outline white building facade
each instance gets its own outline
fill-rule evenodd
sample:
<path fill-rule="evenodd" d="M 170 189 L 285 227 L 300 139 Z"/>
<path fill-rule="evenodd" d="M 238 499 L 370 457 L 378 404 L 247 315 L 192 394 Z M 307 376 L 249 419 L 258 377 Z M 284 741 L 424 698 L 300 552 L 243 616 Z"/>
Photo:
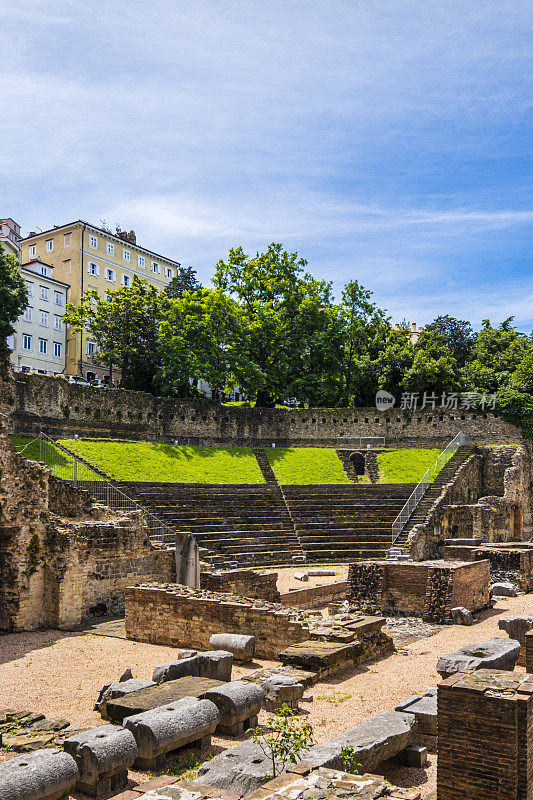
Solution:
<path fill-rule="evenodd" d="M 36 260 L 22 265 L 21 272 L 28 288 L 28 305 L 14 326 L 15 332 L 8 340 L 8 345 L 11 351 L 10 360 L 13 370 L 25 372 L 35 371 L 42 374 L 64 374 L 66 366 L 66 325 L 62 321 L 70 285 L 54 278 L 52 266 Z"/>

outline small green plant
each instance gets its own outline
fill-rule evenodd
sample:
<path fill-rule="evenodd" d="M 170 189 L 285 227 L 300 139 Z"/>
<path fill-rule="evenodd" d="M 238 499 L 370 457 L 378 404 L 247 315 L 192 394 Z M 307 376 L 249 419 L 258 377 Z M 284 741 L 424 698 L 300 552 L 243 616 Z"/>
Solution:
<path fill-rule="evenodd" d="M 356 760 L 358 755 L 356 749 L 350 745 L 345 745 L 341 747 L 340 758 L 345 772 L 359 775 L 363 765 Z"/>
<path fill-rule="evenodd" d="M 352 693 L 340 693 L 334 692 L 328 695 L 322 695 L 317 697 L 317 701 L 323 701 L 337 705 L 342 703 L 348 700 L 352 697 Z"/>
<path fill-rule="evenodd" d="M 269 717 L 267 731 L 252 730 L 251 736 L 271 762 L 270 772 L 265 777 L 274 778 L 284 770 L 287 764 L 298 762 L 300 754 L 314 744 L 312 725 L 308 722 L 294 719 L 296 712 L 284 703 L 275 714 Z"/>

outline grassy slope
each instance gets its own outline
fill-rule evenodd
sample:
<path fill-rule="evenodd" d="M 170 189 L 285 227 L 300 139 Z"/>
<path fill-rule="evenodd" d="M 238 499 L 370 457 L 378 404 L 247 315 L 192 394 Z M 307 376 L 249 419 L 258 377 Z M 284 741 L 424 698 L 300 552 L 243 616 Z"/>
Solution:
<path fill-rule="evenodd" d="M 49 467 L 53 475 L 60 478 L 67 479 L 74 479 L 75 475 L 78 480 L 99 480 L 99 477 L 91 471 L 86 469 L 83 465 L 78 465 L 75 472 L 74 465 L 74 459 L 56 448 L 50 443 L 44 443 L 41 449 L 39 440 L 34 440 L 30 437 L 16 436 L 10 436 L 10 439 L 16 450 L 25 458 L 37 462 L 41 461 Z"/>
<path fill-rule="evenodd" d="M 377 457 L 380 483 L 416 483 L 421 479 L 428 468 L 433 466 L 441 451 L 439 448 L 408 448 L 381 453 Z"/>
<path fill-rule="evenodd" d="M 331 449 L 321 448 L 266 448 L 266 455 L 280 484 L 348 484 L 352 483 L 345 474 L 341 463 L 335 451 Z"/>
<path fill-rule="evenodd" d="M 147 442 L 104 442 L 79 440 L 62 440 L 66 447 L 80 454 L 88 461 L 118 480 L 145 481 L 211 483 L 264 483 L 260 469 L 250 449 L 244 448 L 200 447 L 178 446 Z"/>

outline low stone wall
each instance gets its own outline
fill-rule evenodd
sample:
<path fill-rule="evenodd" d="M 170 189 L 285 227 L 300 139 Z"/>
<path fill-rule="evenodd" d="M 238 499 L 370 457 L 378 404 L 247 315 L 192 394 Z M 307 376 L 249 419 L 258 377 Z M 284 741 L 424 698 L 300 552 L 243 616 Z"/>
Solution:
<path fill-rule="evenodd" d="M 474 562 L 451 562 L 447 561 L 405 562 L 370 561 L 353 563 L 349 566 L 347 599 L 369 613 L 395 613 L 418 616 L 427 621 L 439 623 L 451 623 L 451 609 L 460 605 L 472 611 L 479 610 L 487 606 L 489 602 L 490 565 L 488 560 Z"/>
<path fill-rule="evenodd" d="M 472 561 L 489 560 L 492 580 L 513 580 L 517 582 L 521 589 L 527 592 L 533 590 L 533 546 L 523 543 L 513 543 L 491 544 L 480 543 L 475 545 L 447 545 L 444 549 L 444 560 L 459 560 Z"/>
<path fill-rule="evenodd" d="M 176 584 L 151 584 L 126 589 L 126 634 L 129 639 L 201 650 L 210 650 L 209 638 L 216 633 L 236 633 L 256 636 L 255 652 L 258 657 L 276 660 L 279 652 L 289 645 L 304 641 L 310 637 L 309 625 L 312 620 L 306 613 L 287 608 L 283 605 L 202 590 L 192 590 Z"/>
<path fill-rule="evenodd" d="M 258 573 L 251 570 L 232 570 L 228 571 L 214 572 L 207 571 L 200 574 L 200 587 L 211 591 L 238 595 L 244 597 L 256 599 L 262 599 L 272 602 L 281 602 L 281 596 L 276 586 L 278 576 L 277 572 L 263 573 Z"/>
<path fill-rule="evenodd" d="M 281 595 L 281 601 L 284 605 L 294 607 L 308 609 L 320 607 L 334 601 L 341 601 L 346 599 L 348 587 L 348 581 L 333 583 L 290 591 Z"/>
<path fill-rule="evenodd" d="M 358 444 L 359 437 L 385 437 L 387 444 L 418 444 L 447 443 L 461 430 L 477 441 L 517 442 L 521 440 L 518 429 L 491 414 L 467 411 L 378 411 L 374 408 L 326 409 L 322 408 L 298 410 L 227 407 L 208 402 L 183 402 L 160 398 L 140 392 L 93 389 L 69 384 L 64 378 L 17 373 L 10 395 L 13 400 L 10 410 L 14 432 L 38 433 L 40 429 L 54 436 L 89 436 L 138 439 L 158 439 L 194 445 L 225 444 L 253 446 L 269 446 L 273 442 L 280 446 L 306 446 L 351 447 Z"/>

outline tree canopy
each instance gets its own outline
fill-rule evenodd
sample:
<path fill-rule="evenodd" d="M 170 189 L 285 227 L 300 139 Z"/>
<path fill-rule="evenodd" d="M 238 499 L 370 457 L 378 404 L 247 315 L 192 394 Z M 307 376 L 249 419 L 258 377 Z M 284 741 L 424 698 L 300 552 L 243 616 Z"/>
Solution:
<path fill-rule="evenodd" d="M 0 366 L 3 370 L 7 361 L 8 352 L 7 339 L 14 331 L 13 325 L 26 306 L 28 297 L 27 288 L 25 281 L 21 274 L 18 262 L 14 257 L 6 253 L 0 242 Z"/>

